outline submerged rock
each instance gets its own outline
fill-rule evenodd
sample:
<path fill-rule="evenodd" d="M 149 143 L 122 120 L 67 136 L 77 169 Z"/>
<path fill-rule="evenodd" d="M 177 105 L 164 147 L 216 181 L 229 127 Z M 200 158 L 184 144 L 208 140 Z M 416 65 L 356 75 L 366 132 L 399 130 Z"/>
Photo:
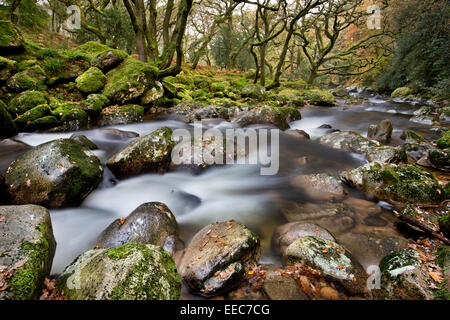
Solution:
<path fill-rule="evenodd" d="M 323 200 L 340 199 L 344 198 L 347 194 L 347 192 L 344 188 L 343 184 L 339 178 L 334 176 L 329 175 L 324 173 L 316 174 L 301 175 L 294 177 L 291 181 L 291 183 L 294 187 L 303 189 L 308 196 L 315 200 Z"/>
<path fill-rule="evenodd" d="M 332 241 L 312 236 L 306 236 L 295 241 L 287 248 L 283 257 L 283 264 L 287 265 L 304 264 L 320 271 L 327 277 L 343 286 L 351 295 L 364 294 L 366 290 L 367 275 L 360 263 L 355 260 L 347 250 L 338 244 Z"/>
<path fill-rule="evenodd" d="M 405 249 L 388 255 L 384 257 L 379 266 L 381 274 L 381 288 L 372 290 L 370 294 L 377 299 L 408 300 L 429 300 L 435 298 L 429 288 L 432 281 L 427 272 L 422 269 L 418 259 L 419 255 L 417 252 L 411 249 Z"/>
<path fill-rule="evenodd" d="M 377 124 L 378 125 L 373 125 L 369 126 L 367 138 L 372 139 L 382 142 L 386 143 L 390 142 L 392 136 L 393 128 L 392 123 L 388 120 L 384 120 Z"/>
<path fill-rule="evenodd" d="M 44 279 L 49 276 L 56 247 L 56 243 L 53 234 L 50 216 L 48 210 L 42 207 L 34 205 L 26 205 L 22 206 L 0 206 L 0 226 L 1 230 L 0 245 L 0 300 L 10 299 L 17 300 L 24 300 L 37 299 L 42 292 L 42 288 L 44 284 Z"/>
<path fill-rule="evenodd" d="M 101 181 L 103 169 L 98 158 L 88 149 L 78 142 L 71 139 L 59 139 L 42 144 L 27 152 L 14 161 L 8 169 L 5 175 L 5 181 L 11 201 L 16 204 L 38 204 L 52 208 L 57 208 L 78 205 Z"/>
<path fill-rule="evenodd" d="M 407 204 L 412 203 L 423 205 L 438 204 L 445 199 L 445 193 L 433 175 L 418 167 L 413 165 L 403 165 L 397 166 L 393 164 L 381 164 L 375 162 L 341 173 L 341 177 L 345 179 L 351 186 L 355 187 L 364 192 L 367 197 L 372 199 L 374 198 L 379 200 L 388 202 L 400 209 L 404 208 Z"/>
<path fill-rule="evenodd" d="M 165 204 L 158 202 L 144 203 L 136 209 L 125 219 L 117 219 L 104 230 L 96 243 L 96 247 L 113 247 L 131 242 L 135 243 L 152 244 L 161 247 L 172 255 L 175 250 L 182 250 L 183 244 L 178 235 L 178 224 L 173 214 Z"/>
<path fill-rule="evenodd" d="M 174 143 L 172 139 L 172 130 L 167 127 L 163 127 L 149 134 L 139 138 L 109 159 L 107 165 L 116 176 L 121 179 L 136 175 L 143 173 L 154 172 L 162 172 L 166 171 L 170 163 L 172 150 L 174 146 Z"/>
<path fill-rule="evenodd" d="M 319 140 L 320 143 L 330 147 L 344 151 L 357 153 L 364 154 L 371 148 L 380 146 L 379 142 L 368 139 L 360 135 L 359 133 L 350 131 L 342 131 L 338 132 L 335 132 L 322 136 Z"/>
<path fill-rule="evenodd" d="M 176 300 L 180 298 L 181 281 L 177 273 L 175 264 L 171 256 L 163 250 L 151 245 L 128 243 L 114 248 L 91 250 L 80 255 L 71 265 L 67 267 L 57 281 L 57 286 L 60 291 L 64 290 L 64 295 L 71 300 Z"/>
<path fill-rule="evenodd" d="M 187 248 L 179 265 L 179 272 L 182 277 L 187 283 L 193 292 L 205 296 L 212 296 L 229 291 L 245 279 L 251 265 L 256 264 L 260 254 L 260 242 L 257 236 L 251 231 L 241 224 L 234 221 L 227 221 L 206 226 L 196 234 Z"/>
<path fill-rule="evenodd" d="M 272 246 L 277 254 L 283 255 L 288 246 L 295 241 L 300 238 L 306 236 L 314 236 L 326 239 L 331 241 L 335 241 L 335 238 L 325 229 L 315 224 L 310 223 L 298 222 L 292 222 L 277 227 L 274 232 L 272 238 Z"/>

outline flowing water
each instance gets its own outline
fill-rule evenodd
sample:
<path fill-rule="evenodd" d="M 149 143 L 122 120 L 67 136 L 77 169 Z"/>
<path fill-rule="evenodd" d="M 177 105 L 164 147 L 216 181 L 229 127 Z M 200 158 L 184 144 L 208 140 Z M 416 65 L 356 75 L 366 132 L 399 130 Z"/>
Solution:
<path fill-rule="evenodd" d="M 306 107 L 302 109 L 303 120 L 291 122 L 291 128 L 302 129 L 311 135 L 312 140 L 303 140 L 284 133 L 280 133 L 280 173 L 275 176 L 260 176 L 258 166 L 227 166 L 212 168 L 198 175 L 188 171 L 177 171 L 164 174 L 147 174 L 117 182 L 109 170 L 105 169 L 103 181 L 99 187 L 86 198 L 80 207 L 51 211 L 52 221 L 57 244 L 52 273 L 57 275 L 81 253 L 90 248 L 103 229 L 116 219 L 125 217 L 143 202 L 159 201 L 167 204 L 177 218 L 182 238 L 187 245 L 195 233 L 209 223 L 234 219 L 246 225 L 260 236 L 263 248 L 261 262 L 280 264 L 280 258 L 273 254 L 270 245 L 271 237 L 275 227 L 287 221 L 279 210 L 288 201 L 309 201 L 301 189 L 291 187 L 288 182 L 291 177 L 303 173 L 325 172 L 331 174 L 355 167 L 366 162 L 361 156 L 327 148 L 313 141 L 330 130 L 317 128 L 325 123 L 342 130 L 351 130 L 366 134 L 368 126 L 384 119 L 390 119 L 395 127 L 393 144 L 398 143 L 402 129 L 410 128 L 427 136 L 431 134 L 430 127 L 410 122 L 414 109 L 410 106 L 396 104 L 376 99 L 369 99 L 365 104 L 356 106 L 340 106 L 329 108 Z M 368 223 L 362 218 L 349 230 L 334 230 L 332 223 L 330 228 L 343 245 L 352 247 L 355 242 L 350 235 L 354 233 L 376 235 L 382 238 L 391 236 L 400 237 L 393 225 L 392 214 L 384 210 L 376 215 L 377 223 Z M 101 128 L 81 132 L 100 147 L 94 152 L 104 164 L 110 156 L 131 142 L 133 138 L 118 139 Z M 112 126 L 117 129 L 136 132 L 143 135 L 163 126 L 173 128 L 192 128 L 192 126 L 176 120 L 164 120 L 128 125 Z M 69 138 L 73 133 L 46 134 L 34 133 L 22 133 L 14 138 L 33 146 L 58 138 Z M 25 149 L 0 144 L 0 171 Z M 381 256 L 356 249 L 358 258 L 364 267 L 380 261 Z M 231 127 L 230 123 L 219 121 L 210 121 L 209 127 Z M 315 160 L 300 166 L 297 160 L 305 156 Z M 351 198 L 364 198 L 361 194 L 353 190 L 349 190 Z"/>

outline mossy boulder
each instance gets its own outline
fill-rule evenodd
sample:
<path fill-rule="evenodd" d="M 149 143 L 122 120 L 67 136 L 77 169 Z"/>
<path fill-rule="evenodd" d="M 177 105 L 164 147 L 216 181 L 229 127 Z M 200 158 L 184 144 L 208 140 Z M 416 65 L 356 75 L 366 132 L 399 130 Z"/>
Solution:
<path fill-rule="evenodd" d="M 17 73 L 10 77 L 7 82 L 7 86 L 10 90 L 18 92 L 35 89 L 40 90 L 45 88 L 46 74 L 44 70 L 38 65 L 35 65 L 30 68 L 26 70 Z"/>
<path fill-rule="evenodd" d="M 21 206 L 0 206 L 0 211 L 2 236 L 0 238 L 0 300 L 25 300 L 38 299 L 42 291 L 45 278 L 49 277 L 56 246 L 55 238 L 54 238 L 50 216 L 48 210 L 42 207 L 34 205 L 25 205 Z"/>
<path fill-rule="evenodd" d="M 106 82 L 106 77 L 101 70 L 96 67 L 91 67 L 85 72 L 83 74 L 76 78 L 75 82 L 78 89 L 85 94 L 96 93 L 103 89 Z"/>
<path fill-rule="evenodd" d="M 91 151 L 78 142 L 71 139 L 59 139 L 42 144 L 23 154 L 12 163 L 5 174 L 5 181 L 12 204 L 37 204 L 52 208 L 58 208 L 78 205 L 101 181 L 103 169 L 99 160 Z"/>
<path fill-rule="evenodd" d="M 445 198 L 445 192 L 436 179 L 434 175 L 415 165 L 407 165 L 381 164 L 375 162 L 341 173 L 341 177 L 346 180 L 349 184 L 363 191 L 368 198 L 373 198 L 391 203 L 395 207 L 402 210 L 407 204 L 430 205 L 440 204 Z"/>
<path fill-rule="evenodd" d="M 446 170 L 450 171 L 450 148 L 446 148 L 448 149 L 438 150 L 431 150 L 429 153 L 429 158 L 431 162 L 432 165 L 437 168 L 442 170 Z"/>
<path fill-rule="evenodd" d="M 369 147 L 365 153 L 366 158 L 369 162 L 392 163 L 396 164 L 407 161 L 407 155 L 405 151 L 400 147 L 381 146 L 379 147 Z"/>
<path fill-rule="evenodd" d="M 24 48 L 25 43 L 22 36 L 17 28 L 8 20 L 0 20 L 0 50 L 5 54 L 11 54 L 20 53 Z"/>
<path fill-rule="evenodd" d="M 437 144 L 438 148 L 443 149 L 445 149 L 450 148 L 450 131 L 445 131 L 441 138 L 437 141 Z"/>
<path fill-rule="evenodd" d="M 264 100 L 266 95 L 266 91 L 264 87 L 258 84 L 251 84 L 245 86 L 241 89 L 240 94 L 242 98 L 250 98 L 260 100 Z"/>
<path fill-rule="evenodd" d="M 102 233 L 96 243 L 96 247 L 102 248 L 107 247 L 113 247 L 131 242 L 135 243 L 152 244 L 161 247 L 166 251 L 171 254 L 178 250 L 183 249 L 184 246 L 179 237 L 178 230 L 178 225 L 174 216 L 170 210 L 165 204 L 159 202 L 143 203 L 137 208 L 125 219 L 117 219 L 106 228 Z"/>
<path fill-rule="evenodd" d="M 70 55 L 73 56 L 77 55 L 80 56 L 85 57 L 90 63 L 94 63 L 95 59 L 101 54 L 111 49 L 107 46 L 98 42 L 93 41 L 89 41 L 71 50 Z"/>
<path fill-rule="evenodd" d="M 289 105 L 295 107 L 301 107 L 305 105 L 305 103 L 304 99 L 299 91 L 291 89 L 285 89 L 281 91 L 280 91 L 277 96 L 277 100 L 283 105 Z"/>
<path fill-rule="evenodd" d="M 86 252 L 81 255 L 69 266 L 65 270 L 58 280 L 57 285 L 58 290 L 63 291 L 67 298 L 73 300 L 176 300 L 180 299 L 181 281 L 172 258 L 167 252 L 153 245 L 147 244 L 129 243 L 112 248 L 92 250 Z"/>
<path fill-rule="evenodd" d="M 0 82 L 8 80 L 17 70 L 17 62 L 13 60 L 8 59 L 1 56 L 0 57 Z"/>
<path fill-rule="evenodd" d="M 59 119 L 61 123 L 60 131 L 76 131 L 88 128 L 90 120 L 89 116 L 81 107 L 79 103 L 73 102 L 65 102 L 60 104 L 53 107 L 53 110 L 51 110 L 51 115 Z"/>
<path fill-rule="evenodd" d="M 299 110 L 295 108 L 291 107 L 273 107 L 265 105 L 260 107 L 251 108 L 250 110 L 242 112 L 232 121 L 241 127 L 243 127 L 254 124 L 266 124 L 273 125 L 281 129 L 281 130 L 285 130 L 289 128 L 289 122 L 301 119 L 301 114 Z"/>
<path fill-rule="evenodd" d="M 17 95 L 9 102 L 8 109 L 11 114 L 15 117 L 16 115 L 20 115 L 33 108 L 39 105 L 46 104 L 50 101 L 49 100 L 45 92 L 37 91 L 33 90 L 29 90 L 21 93 Z"/>
<path fill-rule="evenodd" d="M 335 103 L 335 98 L 333 94 L 331 92 L 323 90 L 317 89 L 311 89 L 302 92 L 303 96 L 310 102 L 308 103 L 312 105 L 323 106 L 333 106 Z"/>
<path fill-rule="evenodd" d="M 153 87 L 148 89 L 140 99 L 140 104 L 146 106 L 151 104 L 162 98 L 164 95 L 164 88 L 162 84 L 158 81 L 155 81 L 155 83 Z"/>
<path fill-rule="evenodd" d="M 392 92 L 391 97 L 394 98 L 404 98 L 410 95 L 412 91 L 409 87 L 399 87 Z"/>
<path fill-rule="evenodd" d="M 98 148 L 98 146 L 88 138 L 82 134 L 76 133 L 77 134 L 73 134 L 70 138 L 76 141 L 81 143 L 84 147 L 90 150 L 97 150 Z"/>
<path fill-rule="evenodd" d="M 257 263 L 260 255 L 260 242 L 258 237 L 250 230 L 243 225 L 233 220 L 232 221 L 220 222 L 206 226 L 196 234 L 187 248 L 179 265 L 179 272 L 181 276 L 186 282 L 194 293 L 204 296 L 212 296 L 226 292 L 240 284 L 245 279 L 250 268 Z"/>
<path fill-rule="evenodd" d="M 97 55 L 94 60 L 93 65 L 98 68 L 105 72 L 115 67 L 128 57 L 128 55 L 125 51 L 121 50 L 113 49 L 108 49 L 97 54 Z"/>
<path fill-rule="evenodd" d="M 91 118 L 95 118 L 99 116 L 103 108 L 107 107 L 110 103 L 109 99 L 105 96 L 102 94 L 90 94 L 87 98 L 79 103 L 79 108 L 83 110 L 88 113 L 88 114 Z"/>
<path fill-rule="evenodd" d="M 100 126 L 104 126 L 122 124 L 134 123 L 141 122 L 143 118 L 145 111 L 144 107 L 138 105 L 132 104 L 120 106 L 115 105 L 102 109 L 100 117 L 98 123 Z"/>
<path fill-rule="evenodd" d="M 33 131 L 33 128 L 29 128 L 29 124 L 36 120 L 45 116 L 49 115 L 51 109 L 49 105 L 47 104 L 43 104 L 35 107 L 27 111 L 15 119 L 14 122 L 16 126 L 19 130 Z"/>
<path fill-rule="evenodd" d="M 444 216 L 442 216 L 439 220 L 439 225 L 440 231 L 447 235 L 448 237 L 450 234 L 450 215 L 448 214 Z"/>
<path fill-rule="evenodd" d="M 344 151 L 357 153 L 364 154 L 371 148 L 382 146 L 379 142 L 368 139 L 360 135 L 359 133 L 351 131 L 338 131 L 322 136 L 319 140 L 320 143 L 327 146 Z"/>
<path fill-rule="evenodd" d="M 359 262 L 355 260 L 349 252 L 345 248 L 334 242 L 326 239 L 313 236 L 305 236 L 295 241 L 288 246 L 283 256 L 283 265 L 289 266 L 297 264 L 302 264 L 307 265 L 322 272 L 327 277 L 336 282 L 347 290 L 350 295 L 364 294 L 366 290 L 367 275 L 364 269 Z"/>
<path fill-rule="evenodd" d="M 103 91 L 104 95 L 113 102 L 121 104 L 124 104 L 130 101 L 140 99 L 149 90 L 151 90 L 155 85 L 155 81 L 158 73 L 158 69 L 151 65 L 138 60 L 133 57 L 128 57 L 116 68 L 110 71 L 106 74 L 107 82 Z"/>
<path fill-rule="evenodd" d="M 144 173 L 153 172 L 165 172 L 170 164 L 171 158 L 171 153 L 174 146 L 174 142 L 172 138 L 172 130 L 166 126 L 137 139 L 129 145 L 109 159 L 107 163 L 108 168 L 120 179 Z"/>
<path fill-rule="evenodd" d="M 419 261 L 419 254 L 415 250 L 409 249 L 405 249 L 388 255 L 383 258 L 379 266 L 381 274 L 381 288 L 372 290 L 371 293 L 374 298 L 386 300 L 414 300 L 433 299 L 434 295 L 429 288 L 432 282 L 427 271 L 423 270 Z"/>
<path fill-rule="evenodd" d="M 11 116 L 7 110 L 7 108 L 5 104 L 0 99 L 0 137 L 10 137 L 15 135 L 17 131 L 16 128 L 15 124 Z"/>

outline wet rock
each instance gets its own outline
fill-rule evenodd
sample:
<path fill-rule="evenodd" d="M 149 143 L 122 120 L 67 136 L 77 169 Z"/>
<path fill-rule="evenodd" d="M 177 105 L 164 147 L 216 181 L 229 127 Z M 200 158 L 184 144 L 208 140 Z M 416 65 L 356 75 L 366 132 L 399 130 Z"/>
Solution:
<path fill-rule="evenodd" d="M 291 278 L 287 278 L 283 276 L 277 271 L 275 266 L 265 267 L 267 273 L 263 285 L 263 290 L 270 300 L 309 300 L 308 296 L 302 291 L 300 287 L 295 280 Z"/>
<path fill-rule="evenodd" d="M 158 71 L 155 67 L 131 57 L 127 57 L 117 68 L 113 69 L 106 74 L 107 80 L 103 93 L 110 101 L 120 104 L 125 104 L 133 100 L 136 100 L 142 97 L 145 93 L 153 88 L 155 84 L 155 81 Z"/>
<path fill-rule="evenodd" d="M 379 142 L 367 139 L 362 136 L 358 133 L 350 131 L 342 131 L 340 132 L 335 132 L 322 136 L 319 140 L 320 143 L 333 148 L 355 153 L 364 154 L 371 148 L 380 146 Z"/>
<path fill-rule="evenodd" d="M 446 170 L 450 171 L 450 148 L 446 148 L 448 149 L 440 150 L 431 150 L 429 153 L 429 158 L 431 162 L 432 165 L 437 168 L 442 170 Z"/>
<path fill-rule="evenodd" d="M 303 130 L 293 129 L 289 129 L 285 131 L 285 133 L 293 137 L 310 140 L 310 135 Z"/>
<path fill-rule="evenodd" d="M 367 138 L 372 139 L 385 143 L 391 142 L 390 141 L 392 136 L 393 128 L 392 123 L 388 120 L 384 120 L 377 124 L 378 125 L 373 125 L 369 126 Z"/>
<path fill-rule="evenodd" d="M 339 178 L 323 173 L 318 174 L 301 175 L 297 176 L 291 180 L 291 185 L 297 188 L 303 189 L 307 195 L 313 199 L 318 200 L 323 200 L 340 199 L 344 198 L 347 194 L 347 192 L 344 188 L 343 184 Z"/>
<path fill-rule="evenodd" d="M 335 241 L 335 238 L 325 229 L 315 224 L 310 223 L 298 222 L 293 222 L 276 227 L 272 239 L 272 246 L 276 253 L 280 255 L 283 255 L 288 246 L 296 240 L 302 237 L 307 236 L 314 236 L 326 239 L 331 241 Z"/>
<path fill-rule="evenodd" d="M 165 204 L 158 202 L 144 203 L 136 209 L 125 219 L 117 219 L 104 230 L 97 241 L 96 246 L 101 248 L 106 247 L 113 247 L 127 243 L 133 242 L 134 243 L 151 244 L 162 247 L 166 251 L 173 255 L 175 249 L 179 250 L 184 247 L 182 242 L 178 236 L 178 225 L 174 216 L 170 210 Z"/>
<path fill-rule="evenodd" d="M 228 109 L 224 107 L 211 105 L 212 106 L 192 105 L 179 105 L 174 108 L 175 114 L 182 115 L 183 117 L 183 121 L 187 123 L 191 123 L 195 121 L 199 121 L 203 119 L 220 119 L 229 120 L 230 113 Z"/>
<path fill-rule="evenodd" d="M 367 274 L 363 268 L 352 256 L 345 248 L 334 242 L 324 239 L 312 236 L 307 236 L 297 240 L 290 245 L 283 256 L 283 265 L 287 265 L 304 264 L 321 271 L 327 277 L 343 286 L 351 295 L 363 294 L 366 290 Z"/>
<path fill-rule="evenodd" d="M 75 134 L 70 137 L 70 138 L 80 143 L 86 148 L 90 150 L 96 150 L 98 149 L 97 145 L 87 138 L 86 136 L 78 134 Z"/>
<path fill-rule="evenodd" d="M 318 127 L 320 129 L 332 129 L 332 126 L 328 124 L 324 124 Z"/>
<path fill-rule="evenodd" d="M 175 264 L 171 256 L 163 250 L 151 245 L 128 243 L 114 248 L 91 250 L 86 252 L 79 256 L 71 265 L 67 267 L 57 281 L 57 286 L 60 291 L 64 289 L 64 295 L 71 300 L 176 300 L 180 298 L 181 281 L 177 273 Z"/>
<path fill-rule="evenodd" d="M 367 159 L 369 162 L 390 163 L 398 163 L 407 161 L 407 155 L 405 151 L 400 147 L 396 147 L 382 146 L 380 147 L 372 147 L 367 150 L 365 154 Z"/>
<path fill-rule="evenodd" d="M 22 155 L 12 163 L 5 175 L 5 181 L 11 201 L 15 204 L 37 204 L 53 208 L 57 208 L 78 205 L 101 181 L 103 169 L 98 158 L 80 143 L 71 139 L 59 139 L 38 146 Z"/>
<path fill-rule="evenodd" d="M 110 128 L 104 128 L 98 129 L 110 139 L 119 140 L 124 140 L 131 139 L 139 137 L 139 134 L 134 132 L 121 130 L 120 129 Z"/>
<path fill-rule="evenodd" d="M 113 125 L 134 123 L 141 122 L 143 118 L 144 114 L 144 108 L 139 105 L 129 104 L 131 105 L 118 106 L 116 105 L 105 108 L 101 111 L 101 116 L 98 122 L 99 126 L 106 126 Z"/>
<path fill-rule="evenodd" d="M 90 120 L 89 115 L 85 111 L 81 109 L 79 103 L 70 102 L 66 102 L 55 106 L 53 110 L 50 111 L 51 115 L 59 119 L 61 123 L 60 131 L 77 131 L 88 128 Z"/>
<path fill-rule="evenodd" d="M 382 210 L 380 206 L 373 202 L 362 199 L 351 197 L 350 197 L 346 199 L 345 198 L 344 203 L 350 207 L 360 216 L 364 218 L 367 218 L 368 216 L 381 214 Z"/>
<path fill-rule="evenodd" d="M 42 207 L 33 205 L 26 205 L 22 206 L 0 206 L 0 226 L 1 230 L 0 245 L 0 300 L 24 300 L 37 299 L 41 293 L 45 277 L 49 276 L 56 247 L 56 243 L 53 234 L 50 216 L 48 210 Z"/>
<path fill-rule="evenodd" d="M 369 198 L 388 202 L 398 209 L 404 208 L 407 204 L 412 203 L 424 205 L 438 204 L 445 199 L 445 193 L 433 175 L 414 165 L 403 165 L 397 166 L 393 164 L 382 164 L 374 162 L 365 165 L 352 170 L 341 173 L 341 177 L 347 181 L 352 186 L 361 190 Z"/>
<path fill-rule="evenodd" d="M 404 139 L 406 143 L 414 143 L 414 144 L 418 143 L 418 144 L 427 142 L 425 138 L 423 136 L 416 132 L 411 130 L 404 130 L 401 135 L 400 137 L 403 141 Z"/>
<path fill-rule="evenodd" d="M 178 268 L 180 274 L 187 283 L 193 292 L 205 296 L 212 296 L 229 291 L 245 279 L 247 273 L 252 265 L 256 263 L 260 255 L 260 243 L 258 237 L 251 231 L 241 224 L 234 221 L 229 221 L 208 225 L 196 234 L 187 248 Z"/>
<path fill-rule="evenodd" d="M 278 108 L 267 106 L 263 106 L 261 107 L 257 107 L 241 113 L 237 115 L 236 119 L 232 121 L 241 127 L 245 127 L 254 124 L 266 124 L 273 125 L 281 129 L 281 130 L 285 130 L 289 128 L 289 122 L 302 119 L 301 118 L 300 110 L 299 112 L 296 108 L 290 107 L 278 107 Z"/>
<path fill-rule="evenodd" d="M 94 61 L 94 66 L 100 69 L 105 72 L 115 67 L 121 63 L 124 59 L 128 57 L 128 55 L 125 51 L 113 49 L 108 49 L 98 54 Z"/>
<path fill-rule="evenodd" d="M 417 162 L 421 159 L 427 159 L 428 161 L 428 154 L 430 150 L 430 146 L 427 144 L 423 143 L 419 144 L 415 143 L 405 143 L 402 145 L 402 149 L 406 155 L 408 163 L 409 163 L 413 164 Z"/>
<path fill-rule="evenodd" d="M 320 294 L 322 299 L 329 300 L 338 300 L 339 298 L 339 292 L 334 289 L 330 287 L 324 287 L 320 289 Z"/>
<path fill-rule="evenodd" d="M 90 94 L 86 99 L 80 102 L 79 107 L 83 110 L 88 113 L 91 118 L 95 118 L 99 116 L 103 108 L 104 108 L 110 104 L 109 100 L 104 95 L 100 94 Z"/>
<path fill-rule="evenodd" d="M 377 299 L 402 300 L 429 300 L 435 298 L 429 288 L 432 281 L 427 272 L 421 268 L 421 265 L 418 259 L 419 255 L 417 252 L 411 249 L 405 249 L 388 255 L 384 257 L 379 266 L 381 274 L 381 288 L 372 290 L 370 294 Z"/>
<path fill-rule="evenodd" d="M 334 233 L 338 233 L 347 231 L 351 229 L 355 226 L 355 222 L 353 218 L 354 213 L 347 204 L 328 202 L 316 203 L 304 203 L 290 202 L 282 208 L 282 212 L 288 221 L 298 221 L 314 223 Z"/>
<path fill-rule="evenodd" d="M 11 116 L 8 112 L 5 104 L 0 100 L 0 137 L 10 137 L 15 135 L 17 131 L 15 124 Z"/>
<path fill-rule="evenodd" d="M 142 173 L 155 172 L 165 172 L 170 164 L 172 150 L 174 146 L 174 143 L 172 139 L 172 130 L 166 127 L 163 127 L 149 134 L 137 139 L 109 159 L 107 165 L 116 176 L 121 179 L 137 175 Z"/>
<path fill-rule="evenodd" d="M 101 70 L 95 67 L 91 67 L 81 75 L 76 78 L 75 82 L 78 89 L 83 93 L 87 94 L 96 93 L 103 89 L 105 85 L 106 81 L 106 77 Z"/>
<path fill-rule="evenodd" d="M 17 70 L 17 62 L 0 56 L 0 81 L 5 81 L 9 79 Z"/>
<path fill-rule="evenodd" d="M 12 115 L 16 116 L 16 114 L 20 115 L 33 108 L 39 105 L 47 104 L 49 102 L 48 98 L 44 92 L 32 90 L 28 90 L 14 96 L 14 98 L 10 101 L 8 106 L 8 110 Z"/>

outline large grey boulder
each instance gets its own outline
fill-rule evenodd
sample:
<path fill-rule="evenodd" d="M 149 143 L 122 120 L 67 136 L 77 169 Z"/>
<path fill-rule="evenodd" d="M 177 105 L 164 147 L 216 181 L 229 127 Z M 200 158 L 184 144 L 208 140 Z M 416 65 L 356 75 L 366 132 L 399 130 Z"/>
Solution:
<path fill-rule="evenodd" d="M 386 143 L 390 142 L 392 136 L 393 128 L 392 123 L 388 120 L 382 120 L 382 121 L 375 125 L 370 125 L 368 129 L 368 133 L 367 137 L 370 139 L 373 139 L 381 142 Z"/>
<path fill-rule="evenodd" d="M 58 208 L 78 205 L 91 191 L 95 189 L 102 179 L 103 168 L 98 158 L 87 148 L 82 144 L 72 139 L 58 139 L 40 145 L 22 155 L 11 164 L 5 175 L 5 181 L 11 201 L 15 204 L 37 204 L 52 208 Z"/>
<path fill-rule="evenodd" d="M 161 248 L 151 245 L 128 243 L 114 248 L 90 250 L 79 256 L 71 265 L 67 267 L 57 281 L 57 287 L 59 291 L 64 291 L 64 295 L 71 300 L 176 300 L 180 298 L 181 281 L 177 273 L 175 264 L 171 256 Z"/>
<path fill-rule="evenodd" d="M 56 247 L 56 242 L 53 233 L 50 215 L 46 208 L 34 205 L 25 205 L 21 206 L 0 206 L 0 300 L 10 299 L 19 300 L 37 299 L 41 294 L 44 283 L 44 279 L 49 276 Z"/>
<path fill-rule="evenodd" d="M 368 139 L 360 135 L 359 133 L 350 131 L 338 131 L 340 132 L 335 132 L 322 136 L 319 140 L 320 143 L 327 146 L 344 151 L 357 153 L 360 154 L 365 154 L 369 148 L 374 147 L 380 146 L 379 142 Z"/>
<path fill-rule="evenodd" d="M 209 225 L 205 227 L 196 234 L 187 248 L 179 265 L 179 273 L 189 286 L 193 292 L 205 296 L 212 296 L 229 291 L 245 279 L 247 273 L 252 265 L 257 263 L 260 253 L 260 242 L 258 237 L 254 233 L 238 222 L 232 221 L 228 221 Z"/>

